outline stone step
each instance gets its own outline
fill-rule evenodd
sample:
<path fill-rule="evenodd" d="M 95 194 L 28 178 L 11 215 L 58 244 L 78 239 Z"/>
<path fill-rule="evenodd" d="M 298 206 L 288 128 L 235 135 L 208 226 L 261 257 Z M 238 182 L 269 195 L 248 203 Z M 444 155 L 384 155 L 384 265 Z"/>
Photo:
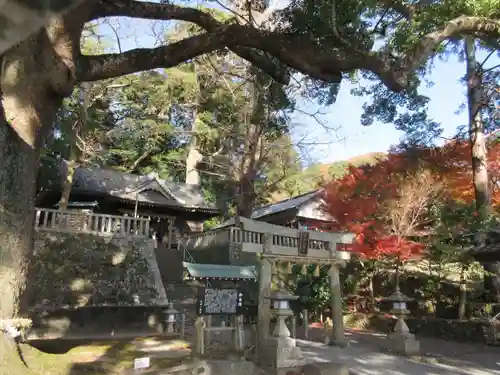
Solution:
<path fill-rule="evenodd" d="M 176 249 L 170 249 L 166 248 L 163 244 L 159 244 L 155 251 L 156 257 L 161 275 L 164 285 L 175 283 L 182 283 L 183 279 L 183 268 L 182 264 L 183 258 L 183 252 Z"/>

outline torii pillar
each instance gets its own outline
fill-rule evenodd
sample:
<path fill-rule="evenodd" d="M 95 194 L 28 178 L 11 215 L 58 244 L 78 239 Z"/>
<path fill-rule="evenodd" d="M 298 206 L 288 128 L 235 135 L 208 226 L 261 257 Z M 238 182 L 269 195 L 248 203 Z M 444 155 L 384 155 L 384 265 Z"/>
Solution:
<path fill-rule="evenodd" d="M 263 256 L 260 259 L 259 282 L 258 309 L 257 332 L 256 348 L 257 360 L 259 362 L 262 354 L 261 352 L 266 346 L 266 342 L 269 335 L 271 315 L 271 300 L 267 298 L 270 295 L 272 282 L 272 268 L 270 260 Z M 272 252 L 272 240 L 273 236 L 272 233 L 263 233 L 263 254 L 270 253 Z"/>

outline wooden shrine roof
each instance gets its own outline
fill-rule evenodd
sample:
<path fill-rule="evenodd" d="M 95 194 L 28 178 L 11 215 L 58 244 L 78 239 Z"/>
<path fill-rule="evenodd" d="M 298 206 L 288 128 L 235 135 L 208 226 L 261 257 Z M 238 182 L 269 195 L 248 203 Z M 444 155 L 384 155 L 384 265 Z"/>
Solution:
<path fill-rule="evenodd" d="M 255 266 L 241 266 L 225 265 L 203 264 L 183 262 L 184 269 L 186 269 L 189 276 L 195 279 L 208 279 L 243 280 L 256 280 L 257 274 Z"/>
<path fill-rule="evenodd" d="M 128 202 L 134 204 L 136 200 L 141 204 L 149 206 L 180 208 L 196 211 L 211 212 L 209 213 L 218 214 L 219 210 L 212 204 L 205 200 L 201 191 L 198 187 L 159 178 L 156 174 L 142 175 L 127 173 L 111 169 L 77 167 L 73 180 L 72 193 L 83 194 L 93 196 L 107 197 L 121 201 Z M 65 161 L 60 165 L 62 179 L 67 173 L 67 165 Z"/>

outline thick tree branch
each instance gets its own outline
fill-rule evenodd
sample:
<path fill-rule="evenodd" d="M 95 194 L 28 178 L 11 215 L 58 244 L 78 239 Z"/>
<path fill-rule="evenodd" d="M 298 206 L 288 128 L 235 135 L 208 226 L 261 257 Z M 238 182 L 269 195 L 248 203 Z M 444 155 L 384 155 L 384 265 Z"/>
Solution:
<path fill-rule="evenodd" d="M 206 34 L 194 36 L 168 45 L 155 48 L 145 48 L 129 50 L 123 53 L 111 54 L 106 54 L 91 56 L 81 56 L 78 61 L 77 70 L 77 80 L 81 82 L 88 81 L 94 81 L 126 75 L 136 72 L 145 71 L 157 68 L 167 68 L 175 66 L 201 55 L 212 52 L 224 46 L 224 42 L 229 40 L 227 33 L 223 34 L 217 32 L 212 34 Z"/>
<path fill-rule="evenodd" d="M 161 4 L 149 2 L 122 0 L 107 0 L 99 3 L 94 6 L 94 11 L 91 15 L 91 19 L 116 16 L 157 20 L 180 20 L 193 23 L 201 27 L 207 31 L 213 32 L 221 27 L 221 24 L 209 14 L 194 8 L 190 8 L 182 7 L 170 4 Z M 277 81 L 284 84 L 288 84 L 290 77 L 289 73 L 286 67 L 264 55 L 261 51 L 257 51 L 234 44 L 226 46 L 236 54 L 258 67 Z"/>
<path fill-rule="evenodd" d="M 298 37 L 293 35 L 262 30 L 253 27 L 234 24 L 221 24 L 209 14 L 193 8 L 185 8 L 174 5 L 120 0 L 107 0 L 96 7 L 92 17 L 123 16 L 139 18 L 169 20 L 179 20 L 194 23 L 207 30 L 206 34 L 191 37 L 176 43 L 153 49 L 139 49 L 120 54 L 82 57 L 80 80 L 94 80 L 113 77 L 138 71 L 173 66 L 195 57 L 227 46 L 241 56 L 258 65 L 256 61 L 241 54 L 256 52 L 251 49 L 263 51 L 290 67 L 314 78 L 332 82 L 340 82 L 342 73 L 360 69 L 375 72 L 390 89 L 398 91 L 407 87 L 409 79 L 415 70 L 422 65 L 443 41 L 462 35 L 473 35 L 479 37 L 500 38 L 500 21 L 479 17 L 459 17 L 446 23 L 443 28 L 425 35 L 406 56 L 396 57 L 386 52 L 374 52 L 359 50 L 352 46 L 341 44 L 341 49 L 334 40 L 331 47 L 320 45 L 309 37 Z"/>
<path fill-rule="evenodd" d="M 417 45 L 407 55 L 394 65 L 396 69 L 392 75 L 395 85 L 404 85 L 408 81 L 408 77 L 418 68 L 424 64 L 429 57 L 441 43 L 448 39 L 459 36 L 468 35 L 472 35 L 495 39 L 500 38 L 500 21 L 481 17 L 462 16 L 449 21 L 442 29 L 430 33 L 423 36 Z"/>

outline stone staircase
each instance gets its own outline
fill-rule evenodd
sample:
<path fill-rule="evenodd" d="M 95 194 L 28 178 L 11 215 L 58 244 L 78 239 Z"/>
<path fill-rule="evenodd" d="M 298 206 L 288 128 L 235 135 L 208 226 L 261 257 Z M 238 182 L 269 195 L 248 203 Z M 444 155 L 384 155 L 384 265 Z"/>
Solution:
<path fill-rule="evenodd" d="M 176 309 L 186 312 L 187 316 L 186 326 L 192 325 L 196 316 L 196 303 L 198 291 L 196 284 L 190 284 L 183 281 L 183 268 L 182 264 L 184 255 L 182 250 L 169 248 L 163 244 L 159 243 L 155 251 L 159 270 L 160 270 L 161 277 L 166 293 L 168 300 L 174 302 Z"/>
<path fill-rule="evenodd" d="M 165 244 L 159 243 L 155 249 L 155 253 L 156 257 L 162 280 L 164 285 L 182 283 L 182 277 L 183 269 L 182 265 L 183 257 L 183 252 L 176 248 L 170 248 Z"/>

